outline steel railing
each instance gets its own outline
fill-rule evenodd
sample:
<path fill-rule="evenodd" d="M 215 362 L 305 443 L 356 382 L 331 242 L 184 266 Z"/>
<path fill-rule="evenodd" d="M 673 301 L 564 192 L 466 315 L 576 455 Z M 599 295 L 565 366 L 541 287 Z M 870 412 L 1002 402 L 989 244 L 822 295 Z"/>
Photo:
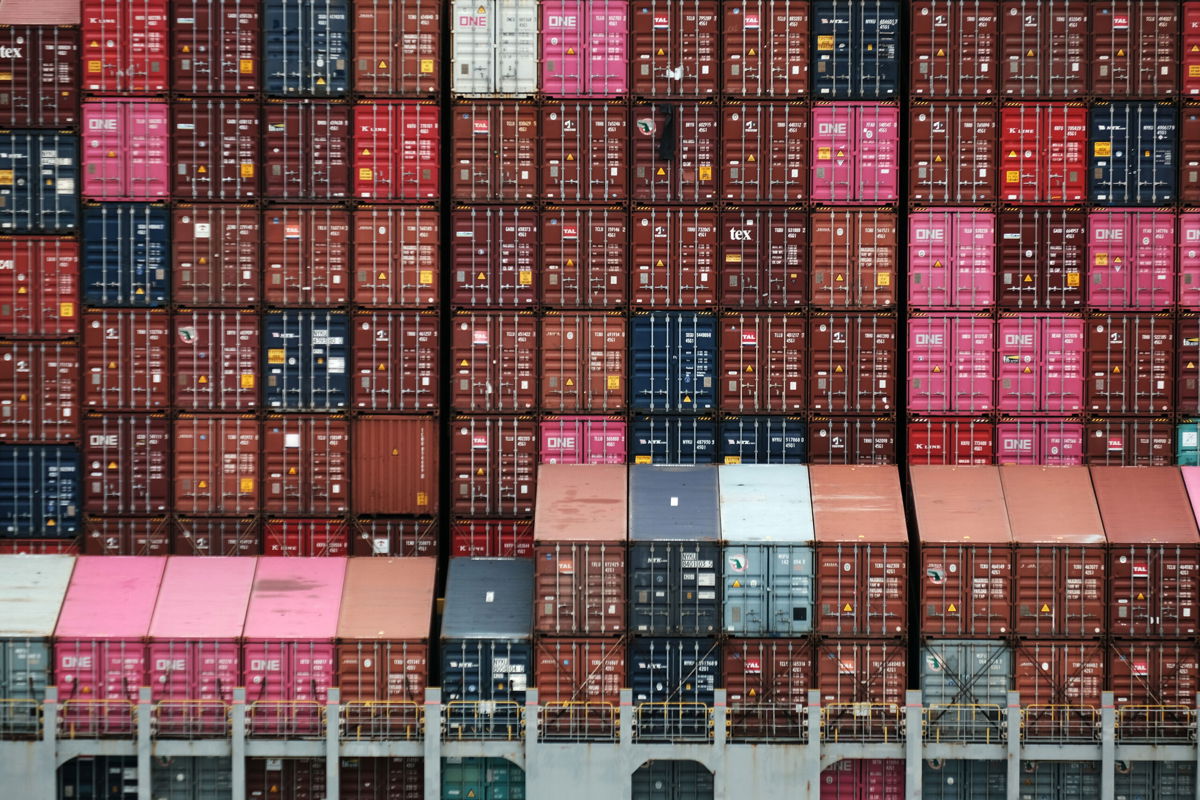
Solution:
<path fill-rule="evenodd" d="M 821 706 L 821 727 L 823 740 L 835 743 L 842 742 L 880 742 L 887 743 L 899 741 L 904 737 L 903 718 L 898 704 L 878 703 L 834 703 Z"/>
<path fill-rule="evenodd" d="M 1032 704 L 1023 706 L 1021 716 L 1021 741 L 1057 743 L 1088 741 L 1100 741 L 1100 713 L 1098 709 L 1088 706 L 1075 706 L 1052 704 Z"/>
<path fill-rule="evenodd" d="M 457 740 L 516 740 L 524 737 L 524 706 L 516 701 L 451 701 L 445 705 L 443 720 L 443 738 Z"/>
<path fill-rule="evenodd" d="M 807 718 L 806 707 L 800 704 L 772 703 L 730 703 L 727 708 L 726 725 L 728 740 L 732 742 L 807 742 Z"/>
<path fill-rule="evenodd" d="M 256 701 L 246 706 L 247 735 L 259 738 L 317 738 L 325 735 L 325 706 L 316 701 L 294 701 L 273 700 L 269 701 Z"/>
<path fill-rule="evenodd" d="M 713 737 L 713 722 L 712 707 L 704 703 L 690 702 L 649 702 L 634 706 L 633 735 L 635 741 L 668 741 L 672 742 L 691 741 L 710 741 Z"/>
<path fill-rule="evenodd" d="M 209 738 L 225 738 L 229 736 L 231 729 L 229 704 L 221 700 L 180 700 L 169 699 L 160 701 L 153 706 L 152 719 L 155 733 L 162 738 L 184 738 L 188 739 Z"/>
<path fill-rule="evenodd" d="M 927 742 L 964 742 L 990 744 L 1007 741 L 1007 719 L 1004 706 L 996 704 L 936 704 L 923 707 L 922 718 L 922 737 Z"/>
<path fill-rule="evenodd" d="M 1182 705 L 1128 705 L 1116 707 L 1116 740 L 1130 742 L 1168 741 L 1175 742 L 1196 740 L 1196 711 Z"/>
<path fill-rule="evenodd" d="M 65 738 L 132 738 L 136 735 L 135 701 L 120 699 L 69 699 L 61 704 L 59 715 L 59 735 Z"/>
<path fill-rule="evenodd" d="M 423 739 L 425 720 L 424 706 L 412 701 L 349 701 L 341 706 L 341 731 L 344 738 L 365 740 L 417 741 Z"/>
<path fill-rule="evenodd" d="M 617 741 L 619 731 L 617 707 L 608 702 L 577 701 L 550 701 L 540 707 L 539 728 L 538 733 L 540 741 Z"/>
<path fill-rule="evenodd" d="M 43 707 L 41 701 L 30 699 L 0 699 L 0 739 L 17 739 L 38 737 L 42 734 L 43 714 Z"/>

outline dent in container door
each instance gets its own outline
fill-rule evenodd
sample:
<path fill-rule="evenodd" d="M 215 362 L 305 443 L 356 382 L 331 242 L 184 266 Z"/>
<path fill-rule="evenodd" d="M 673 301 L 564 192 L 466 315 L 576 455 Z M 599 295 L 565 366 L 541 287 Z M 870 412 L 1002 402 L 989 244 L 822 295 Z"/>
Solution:
<path fill-rule="evenodd" d="M 264 316 L 262 346 L 266 352 L 264 401 L 268 407 L 296 410 L 322 410 L 345 408 L 348 402 L 348 383 L 346 367 L 349 327 L 349 321 L 346 313 L 333 311 L 271 311 Z"/>
<path fill-rule="evenodd" d="M 52 131 L 14 131 L 0 134 L 0 188 L 0 232 L 7 234 L 71 234 L 78 228 L 79 207 L 77 185 L 80 176 L 79 137 L 70 133 Z"/>
<path fill-rule="evenodd" d="M 162 311 L 127 311 L 101 310 L 85 313 L 83 342 L 86 374 L 84 393 L 88 407 L 99 410 L 152 410 L 164 408 L 169 404 L 170 340 L 169 317 Z"/>
<path fill-rule="evenodd" d="M 538 321 L 531 312 L 464 312 L 456 313 L 452 326 L 452 362 L 455 369 L 451 395 L 452 408 L 462 411 L 527 411 L 537 407 L 538 391 L 538 377 L 540 366 Z"/>
<path fill-rule="evenodd" d="M 896 442 L 897 428 L 895 419 L 890 417 L 857 417 L 811 417 L 809 423 L 809 462 L 813 464 L 839 464 L 846 465 L 897 464 Z"/>
<path fill-rule="evenodd" d="M 270 95 L 312 96 L 328 97 L 344 95 L 348 91 L 350 47 L 349 32 L 349 9 L 347 0 L 330 0 L 317 4 L 301 0 L 265 0 L 263 13 L 264 91 Z"/>
<path fill-rule="evenodd" d="M 1170 411 L 1173 407 L 1175 330 L 1171 320 L 1166 315 L 1134 314 L 1091 315 L 1088 319 L 1087 352 L 1088 389 L 1086 401 L 1088 410 L 1102 414 L 1152 414 Z"/>
<path fill-rule="evenodd" d="M 721 409 L 726 412 L 742 414 L 758 412 L 798 412 L 804 410 L 807 368 L 806 347 L 807 320 L 800 314 L 761 314 L 727 313 L 721 317 L 720 328 Z"/>
<path fill-rule="evenodd" d="M 0 128 L 59 128 L 71 126 L 77 122 L 79 111 L 79 86 L 80 40 L 78 27 L 62 25 L 6 26 L 0 30 Z"/>
<path fill-rule="evenodd" d="M 353 213 L 353 247 L 354 301 L 360 305 L 370 306 L 429 307 L 437 305 L 439 297 L 440 250 L 440 214 L 429 206 L 379 207 L 360 206 Z"/>
<path fill-rule="evenodd" d="M 349 545 L 347 525 L 344 520 L 300 519 L 273 519 L 264 523 L 263 540 L 263 556 L 303 557 L 343 557 L 348 555 Z"/>
<path fill-rule="evenodd" d="M 541 374 L 540 408 L 545 412 L 620 411 L 626 407 L 625 397 L 627 320 L 619 313 L 595 314 L 545 311 L 540 320 Z"/>
<path fill-rule="evenodd" d="M 1175 215 L 1170 212 L 1141 212 L 1131 209 L 1109 209 L 1088 214 L 1089 244 L 1088 270 L 1089 274 L 1087 305 L 1091 308 L 1118 309 L 1169 309 L 1175 304 L 1174 260 L 1175 256 Z"/>
<path fill-rule="evenodd" d="M 260 196 L 258 166 L 261 162 L 260 143 L 260 108 L 254 101 L 236 98 L 216 99 L 179 99 L 172 104 L 173 116 L 172 157 L 174 165 L 172 194 L 174 198 L 194 201 L 254 199 Z"/>
<path fill-rule="evenodd" d="M 627 294 L 628 236 L 628 215 L 624 210 L 614 207 L 593 208 L 573 206 L 569 207 L 546 207 L 540 217 L 541 247 L 540 253 L 542 302 L 546 307 L 607 309 L 624 306 Z"/>
<path fill-rule="evenodd" d="M 173 402 L 178 409 L 213 411 L 252 409 L 258 406 L 260 364 L 260 318 L 251 311 L 181 310 L 173 316 L 174 350 L 174 379 Z"/>
<path fill-rule="evenodd" d="M 1125 418 L 1098 418 L 1090 418 L 1085 426 L 1085 463 L 1091 465 L 1118 466 L 1165 466 L 1172 464 L 1174 427 L 1169 419 L 1149 417 Z"/>
<path fill-rule="evenodd" d="M 819 0 L 812 5 L 812 25 L 816 41 L 816 51 L 813 81 L 815 94 L 827 98 L 856 99 L 884 98 L 897 94 L 900 77 L 899 51 L 900 3 L 885 0 L 863 3 L 846 0 Z"/>
<path fill-rule="evenodd" d="M 98 307 L 161 307 L 166 305 L 169 297 L 169 214 L 164 206 L 141 203 L 104 203 L 85 206 L 83 220 L 83 299 L 87 304 Z"/>
<path fill-rule="evenodd" d="M 699 97 L 716 94 L 720 68 L 719 3 L 708 0 L 635 0 L 632 5 L 630 56 L 632 80 L 631 91 L 637 96 L 656 97 L 682 96 Z"/>
<path fill-rule="evenodd" d="M 1086 272 L 1087 218 L 1082 211 L 1066 209 L 1034 209 L 1019 207 L 1002 210 L 999 216 L 999 238 L 1000 304 L 1003 308 L 1026 311 L 1043 309 L 1068 311 L 1079 309 L 1083 304 L 1084 282 L 1083 277 Z"/>
<path fill-rule="evenodd" d="M 433 95 L 440 89 L 442 12 L 442 3 L 435 0 L 403 0 L 399 2 L 380 3 L 375 0 L 353 0 L 354 91 L 367 95 Z"/>
<path fill-rule="evenodd" d="M 1179 56 L 1177 49 L 1180 22 L 1177 4 L 1146 3 L 1142 0 L 1109 0 L 1093 5 L 1090 16 L 1091 93 L 1105 98 L 1128 97 L 1172 97 L 1178 94 L 1177 71 Z"/>
<path fill-rule="evenodd" d="M 458 416 L 450 422 L 450 478 L 452 494 L 451 511 L 459 516 L 532 516 L 535 493 L 537 461 L 537 425 L 532 417 L 506 416 Z"/>
<path fill-rule="evenodd" d="M 538 109 L 530 102 L 496 101 L 460 101 L 453 104 L 451 160 L 453 170 L 451 182 L 451 198 L 461 201 L 504 201 L 513 202 L 536 199 L 539 190 L 538 129 Z"/>
<path fill-rule="evenodd" d="M 727 95 L 792 98 L 807 95 L 810 57 L 810 12 L 808 0 L 788 0 L 782 3 L 759 0 L 737 0 L 722 4 L 722 40 L 725 44 L 724 59 L 723 92 Z"/>
<path fill-rule="evenodd" d="M 360 518 L 355 521 L 350 544 L 350 555 L 355 556 L 407 557 L 437 557 L 439 552 L 437 519 L 427 518 L 414 519 Z"/>
<path fill-rule="evenodd" d="M 254 556 L 262 553 L 257 518 L 238 519 L 202 518 L 178 517 L 172 532 L 172 550 L 175 554 L 202 556 Z"/>
<path fill-rule="evenodd" d="M 451 9 L 453 15 L 451 89 L 455 95 L 483 95 L 533 96 L 538 90 L 538 5 L 536 0 L 454 0 Z"/>
<path fill-rule="evenodd" d="M 79 440 L 81 359 L 79 347 L 73 342 L 40 342 L 9 341 L 0 343 L 0 442 L 11 443 L 48 442 L 70 442 Z"/>
<path fill-rule="evenodd" d="M 717 368 L 717 320 L 707 312 L 640 312 L 632 319 L 630 363 L 631 371 L 630 408 L 639 411 L 686 412 L 708 410 L 714 407 L 716 391 L 714 379 Z"/>
<path fill-rule="evenodd" d="M 633 168 L 631 196 L 636 201 L 652 203 L 708 203 L 717 199 L 720 155 L 718 145 L 719 118 L 716 107 L 709 102 L 660 102 L 655 104 L 643 103 L 633 105 L 632 157 Z"/>
<path fill-rule="evenodd" d="M 627 423 L 623 417 L 611 416 L 545 416 L 540 423 L 540 464 L 626 464 Z"/>
<path fill-rule="evenodd" d="M 79 294 L 80 264 L 78 243 L 74 239 L 60 238 L 0 237 L 0 336 L 69 336 L 79 333 Z"/>
<path fill-rule="evenodd" d="M 451 557 L 465 557 L 532 558 L 534 553 L 534 542 L 533 525 L 532 521 L 512 520 L 458 520 L 451 525 L 450 539 L 451 543 Z"/>
<path fill-rule="evenodd" d="M 354 106 L 354 196 L 359 199 L 416 201 L 436 198 L 439 193 L 440 171 L 440 112 L 436 105 L 421 102 L 361 101 Z"/>
<path fill-rule="evenodd" d="M 167 90 L 167 72 L 170 66 L 169 43 L 169 16 L 166 0 L 84 0 L 82 12 L 83 67 L 83 89 L 90 92 L 161 93 Z"/>
<path fill-rule="evenodd" d="M 1102 103 L 1092 107 L 1089 116 L 1090 169 L 1089 198 L 1093 203 L 1104 205 L 1159 205 L 1175 202 L 1178 192 L 1176 144 L 1179 137 L 1178 111 L 1171 105 L 1150 103 Z"/>
<path fill-rule="evenodd" d="M 259 493 L 258 481 L 260 442 L 259 424 L 252 416 L 180 414 L 174 424 L 174 507 L 177 513 L 240 517 L 257 512 Z"/>
<path fill-rule="evenodd" d="M 811 223 L 811 304 L 822 309 L 885 308 L 895 305 L 898 266 L 900 257 L 897 214 L 890 211 L 842 209 L 818 209 L 813 212 Z"/>
<path fill-rule="evenodd" d="M 996 250 L 996 215 L 990 211 L 975 209 L 938 209 L 912 211 L 909 216 L 909 239 L 908 252 L 909 274 L 909 307 L 916 309 L 983 309 L 995 304 Z"/>
<path fill-rule="evenodd" d="M 724 198 L 728 201 L 743 203 L 765 202 L 776 203 L 802 202 L 807 199 L 809 124 L 808 109 L 796 103 L 727 103 L 722 110 L 722 171 L 721 180 Z"/>
<path fill-rule="evenodd" d="M 345 418 L 332 416 L 306 417 L 291 415 L 271 415 L 264 421 L 262 439 L 263 478 L 265 483 L 261 505 L 263 511 L 273 514 L 306 515 L 334 515 L 346 511 L 348 496 L 347 486 L 350 456 L 349 425 Z M 273 531 L 269 525 L 266 533 L 269 545 Z"/>
<path fill-rule="evenodd" d="M 981 98 L 994 96 L 997 92 L 999 37 L 998 3 L 986 1 L 963 4 L 933 0 L 919 0 L 913 3 L 910 14 L 911 64 L 909 83 L 913 95 L 921 97 Z"/>
<path fill-rule="evenodd" d="M 172 87 L 177 92 L 189 94 L 249 94 L 259 90 L 260 0 L 228 0 L 216 6 L 197 0 L 171 0 L 171 25 L 174 38 Z"/>
<path fill-rule="evenodd" d="M 864 103 L 829 103 L 816 106 L 812 113 L 812 167 L 811 198 L 816 201 L 846 204 L 888 204 L 899 199 L 898 185 L 899 179 L 899 110 L 895 105 Z"/>
<path fill-rule="evenodd" d="M 721 421 L 719 431 L 719 447 L 722 464 L 807 464 L 807 426 L 802 416 L 733 416 L 725 415 Z"/>
<path fill-rule="evenodd" d="M 1077 97 L 1086 93 L 1088 80 L 1088 24 L 1091 8 L 1085 0 L 1065 0 L 1051 5 L 1038 0 L 1003 0 L 1001 7 L 1001 90 L 1007 96 L 1017 98 Z"/>
<path fill-rule="evenodd" d="M 167 197 L 169 193 L 168 178 L 171 157 L 170 144 L 171 135 L 169 106 L 166 102 L 147 99 L 100 98 L 85 102 L 82 109 L 84 171 L 82 193 L 85 198 L 101 200 L 150 200 Z"/>
<path fill-rule="evenodd" d="M 631 214 L 631 238 L 630 291 L 633 305 L 642 307 L 707 308 L 715 305 L 718 276 L 718 229 L 716 212 L 705 208 L 640 207 Z"/>
<path fill-rule="evenodd" d="M 720 215 L 720 238 L 721 302 L 724 306 L 736 308 L 769 308 L 782 310 L 799 309 L 804 305 L 808 286 L 808 214 L 804 210 L 784 208 L 727 207 Z"/>
<path fill-rule="evenodd" d="M 1059 205 L 1078 203 L 1086 199 L 1088 142 L 1087 111 L 1081 104 L 1061 103 L 1028 104 L 1003 106 L 1000 116 L 999 196 L 1002 201 L 1018 203 L 1041 203 Z"/>
<path fill-rule="evenodd" d="M 1083 318 L 1073 315 L 1038 315 L 1005 313 L 999 321 L 997 348 L 998 352 L 997 407 L 1000 411 L 1015 414 L 1032 414 L 1047 413 L 1061 415 L 1075 414 L 1083 409 L 1086 334 Z"/>
<path fill-rule="evenodd" d="M 994 425 L 986 419 L 954 418 L 912 418 L 907 426 L 908 444 L 908 463 L 912 465 L 991 465 L 994 460 Z"/>
<path fill-rule="evenodd" d="M 450 261 L 453 269 L 451 303 L 459 307 L 529 307 L 537 301 L 539 214 L 530 207 L 471 206 L 457 207 L 451 214 L 452 238 Z"/>
<path fill-rule="evenodd" d="M 808 340 L 810 349 L 810 405 L 813 410 L 824 413 L 878 414 L 891 412 L 895 406 L 897 363 L 897 321 L 893 316 L 881 314 L 841 314 L 819 313 L 811 316 Z"/>
<path fill-rule="evenodd" d="M 996 199 L 996 159 L 998 115 L 994 108 L 973 103 L 918 103 L 910 108 L 910 126 L 909 130 L 910 162 L 909 200 L 916 202 L 965 204 L 970 203 L 990 203 Z"/>
<path fill-rule="evenodd" d="M 342 102 L 300 100 L 286 101 L 275 100 L 264 103 L 263 116 L 265 127 L 263 142 L 265 167 L 264 192 L 265 197 L 289 200 L 335 200 L 349 197 L 352 155 L 350 149 L 352 137 L 350 107 Z"/>
<path fill-rule="evenodd" d="M 354 422 L 353 439 L 354 445 L 352 471 L 354 480 L 353 507 L 358 514 L 410 515 L 430 515 L 438 512 L 438 424 L 434 417 L 360 415 Z"/>
<path fill-rule="evenodd" d="M 345 303 L 349 295 L 350 249 L 351 232 L 350 212 L 344 208 L 327 206 L 294 206 L 274 205 L 263 212 L 264 301 L 282 306 L 337 305 Z"/>
<path fill-rule="evenodd" d="M 0 534 L 7 538 L 39 537 L 37 538 L 74 538 L 80 531 L 81 486 L 80 477 L 80 454 L 77 447 L 61 445 L 47 446 L 6 446 L 0 447 Z"/>
<path fill-rule="evenodd" d="M 634 464 L 690 465 L 716 463 L 719 446 L 716 424 L 712 417 L 691 415 L 655 416 L 632 416 L 630 438 L 630 457 Z"/>
<path fill-rule="evenodd" d="M 545 102 L 541 104 L 539 124 L 541 132 L 542 158 L 540 169 L 542 183 L 541 198 L 563 203 L 622 202 L 628 197 L 629 130 L 629 110 L 624 106 L 609 102 Z"/>
<path fill-rule="evenodd" d="M 604 97 L 624 94 L 627 89 L 629 34 L 629 0 L 552 0 L 542 3 L 542 91 L 550 97 Z"/>
<path fill-rule="evenodd" d="M 168 475 L 171 460 L 171 439 L 169 422 L 164 415 L 106 414 L 89 416 L 84 424 L 84 510 L 90 514 L 132 516 L 161 514 L 169 509 L 171 493 Z"/>
<path fill-rule="evenodd" d="M 212 306 L 248 306 L 257 302 L 261 267 L 259 242 L 261 238 L 261 216 L 258 210 L 246 205 L 192 205 L 176 204 L 172 211 L 171 228 L 173 299 L 181 305 Z"/>
<path fill-rule="evenodd" d="M 166 556 L 170 554 L 170 530 L 164 517 L 148 518 L 106 518 L 88 516 L 85 521 L 83 539 L 83 553 L 90 555 L 131 556 Z"/>
<path fill-rule="evenodd" d="M 436 412 L 439 400 L 439 314 L 434 311 L 381 312 L 359 311 L 353 319 L 352 343 L 354 382 L 354 404 L 356 408 L 373 411 L 411 411 Z"/>

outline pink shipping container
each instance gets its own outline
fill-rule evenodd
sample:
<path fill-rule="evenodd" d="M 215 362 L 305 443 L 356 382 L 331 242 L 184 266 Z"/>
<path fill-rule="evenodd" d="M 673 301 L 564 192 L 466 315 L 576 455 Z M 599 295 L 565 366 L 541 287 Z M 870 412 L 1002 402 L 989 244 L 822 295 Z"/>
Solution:
<path fill-rule="evenodd" d="M 551 97 L 592 97 L 622 95 L 627 88 L 629 32 L 629 0 L 546 0 L 542 4 L 542 92 Z"/>
<path fill-rule="evenodd" d="M 1092 211 L 1088 216 L 1088 276 L 1087 305 L 1092 308 L 1115 309 L 1166 309 L 1173 305 L 1175 298 L 1174 259 L 1175 255 L 1175 215 L 1170 212 L 1140 211 L 1136 209 L 1107 209 Z"/>
<path fill-rule="evenodd" d="M 266 558 L 259 558 L 243 631 L 243 680 L 249 704 L 248 723 L 252 733 L 287 737 L 319 734 L 324 720 L 317 706 L 325 703 L 327 689 L 336 682 L 337 666 L 334 641 L 347 562 L 342 558 Z"/>
<path fill-rule="evenodd" d="M 73 342 L 16 342 L 0 342 L 0 443 L 71 442 L 78 440 L 81 413 L 80 379 L 81 373 L 80 348 Z"/>
<path fill-rule="evenodd" d="M 905 777 L 904 762 L 897 759 L 844 759 L 823 770 L 820 775 L 820 800 L 901 800 L 905 793 Z"/>
<path fill-rule="evenodd" d="M 439 112 L 437 104 L 415 101 L 363 101 L 354 106 L 354 196 L 359 199 L 383 201 L 390 200 L 416 201 L 433 199 L 439 196 L 440 167 Z"/>
<path fill-rule="evenodd" d="M 997 407 L 1000 411 L 1016 414 L 1050 413 L 1062 416 L 1077 413 L 1083 409 L 1085 361 L 1085 326 L 1081 317 L 1072 315 L 1029 315 L 1007 314 L 998 322 L 998 372 Z"/>
<path fill-rule="evenodd" d="M 73 735 L 131 735 L 133 731 L 133 709 L 139 687 L 149 685 L 146 640 L 167 558 L 156 557 L 84 556 L 78 558 L 55 628 L 54 675 L 61 705 L 60 720 Z"/>
<path fill-rule="evenodd" d="M 428 206 L 382 207 L 360 207 L 353 212 L 353 249 L 354 301 L 360 305 L 375 306 L 428 307 L 436 305 L 439 298 L 438 277 L 440 273 L 440 216 L 437 210 Z"/>
<path fill-rule="evenodd" d="M 908 356 L 910 377 L 907 409 L 916 412 L 940 412 L 977 413 L 994 410 L 995 356 L 995 325 L 989 316 L 975 316 L 964 314 L 915 315 L 909 322 Z"/>
<path fill-rule="evenodd" d="M 997 424 L 995 451 L 997 463 L 1057 466 L 1073 466 L 1084 464 L 1084 428 L 1081 422 L 1074 420 L 1032 419 L 1005 419 Z"/>
<path fill-rule="evenodd" d="M 257 408 L 259 395 L 258 375 L 261 371 L 260 344 L 260 317 L 251 311 L 227 310 L 182 310 L 173 316 L 174 346 L 174 405 L 179 409 L 213 411 L 232 411 Z"/>
<path fill-rule="evenodd" d="M 0 336 L 70 336 L 79 332 L 79 279 L 80 275 L 79 246 L 74 239 L 63 238 L 3 237 L 0 241 Z"/>
<path fill-rule="evenodd" d="M 830 103 L 813 107 L 811 126 L 813 137 L 810 153 L 812 168 L 811 200 L 843 204 L 874 204 L 895 202 L 899 196 L 899 110 L 895 105 L 862 103 Z"/>
<path fill-rule="evenodd" d="M 263 525 L 263 555 L 283 557 L 344 557 L 349 555 L 350 542 L 348 524 L 342 519 L 289 519 L 270 519 Z"/>
<path fill-rule="evenodd" d="M 543 418 L 539 425 L 540 433 L 540 464 L 625 464 L 627 455 L 627 424 L 624 418 L 613 416 L 557 416 Z"/>
<path fill-rule="evenodd" d="M 305 305 L 325 306 L 346 303 L 350 290 L 349 286 L 351 225 L 349 210 L 328 206 L 294 206 L 276 205 L 265 210 L 263 219 L 264 299 L 269 303 L 288 306 Z"/>
<path fill-rule="evenodd" d="M 931 209 L 909 213 L 909 307 L 920 309 L 980 309 L 992 306 L 996 300 L 996 218 L 993 212 L 974 209 Z"/>
<path fill-rule="evenodd" d="M 82 194 L 85 198 L 108 201 L 119 200 L 148 200 L 168 197 L 169 192 L 171 159 L 169 109 L 167 102 L 147 99 L 99 98 L 83 103 L 82 159 L 84 168 Z"/>
<path fill-rule="evenodd" d="M 85 372 L 84 397 L 89 408 L 99 410 L 153 410 L 167 407 L 170 395 L 171 349 L 170 319 L 164 311 L 143 311 L 95 310 L 84 315 L 84 334 Z"/>
<path fill-rule="evenodd" d="M 85 0 L 82 4 L 83 76 L 84 90 L 94 92 L 145 93 L 165 92 L 168 87 L 168 75 L 171 57 L 169 50 L 169 17 L 167 0 Z"/>
<path fill-rule="evenodd" d="M 1200 311 L 1200 213 L 1190 212 L 1178 215 L 1178 240 L 1179 264 L 1178 304 L 1182 310 Z M 0 272 L 0 280 L 4 279 Z"/>
<path fill-rule="evenodd" d="M 529 307 L 537 301 L 539 214 L 529 207 L 473 206 L 456 208 L 452 214 L 451 252 L 450 260 L 452 290 L 451 303 L 459 307 Z"/>

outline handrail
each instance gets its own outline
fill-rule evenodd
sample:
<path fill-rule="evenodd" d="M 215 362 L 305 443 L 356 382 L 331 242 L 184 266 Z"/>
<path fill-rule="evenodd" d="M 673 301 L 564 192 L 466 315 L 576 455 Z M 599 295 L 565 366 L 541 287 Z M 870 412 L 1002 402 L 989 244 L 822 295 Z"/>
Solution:
<path fill-rule="evenodd" d="M 425 720 L 425 708 L 414 701 L 348 701 L 343 704 L 341 710 L 341 731 L 346 738 L 364 740 L 418 741 L 423 739 Z"/>
<path fill-rule="evenodd" d="M 922 738 L 928 742 L 971 742 L 989 744 L 1007 741 L 1007 723 L 1005 710 L 1000 704 L 933 704 L 922 708 Z"/>
<path fill-rule="evenodd" d="M 697 702 L 645 702 L 634 707 L 634 738 L 638 741 L 706 741 L 713 739 L 714 731 L 711 705 Z"/>
<path fill-rule="evenodd" d="M 315 700 L 260 700 L 249 704 L 246 709 L 247 731 L 250 736 L 260 738 L 315 738 L 323 736 L 326 711 L 325 706 Z"/>
<path fill-rule="evenodd" d="M 66 738 L 133 738 L 136 732 L 135 715 L 136 702 L 124 699 L 68 699 L 61 704 L 59 715 L 59 733 Z"/>
<path fill-rule="evenodd" d="M 541 741 L 616 741 L 618 734 L 618 709 L 613 703 L 598 701 L 551 701 L 541 704 L 538 735 Z"/>
<path fill-rule="evenodd" d="M 821 724 L 823 740 L 834 742 L 892 742 L 902 740 L 904 733 L 903 719 L 898 703 L 834 703 L 821 706 Z"/>
<path fill-rule="evenodd" d="M 159 701 L 153 706 L 152 717 L 155 732 L 159 737 L 174 738 L 226 738 L 230 732 L 230 707 L 227 702 L 217 699 L 198 700 L 178 699 L 165 699 Z"/>
<path fill-rule="evenodd" d="M 443 737 L 447 739 L 460 740 L 514 740 L 524 737 L 524 705 L 515 701 L 452 701 L 446 704 L 443 719 Z"/>

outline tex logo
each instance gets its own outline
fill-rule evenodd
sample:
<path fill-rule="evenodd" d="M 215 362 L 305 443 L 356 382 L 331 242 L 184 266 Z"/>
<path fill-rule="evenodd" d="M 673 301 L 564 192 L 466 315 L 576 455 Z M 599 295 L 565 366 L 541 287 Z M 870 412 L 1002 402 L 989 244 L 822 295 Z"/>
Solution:
<path fill-rule="evenodd" d="M 727 556 L 727 568 L 730 572 L 737 573 L 744 573 L 747 568 L 747 558 L 742 554 L 735 554 Z"/>

